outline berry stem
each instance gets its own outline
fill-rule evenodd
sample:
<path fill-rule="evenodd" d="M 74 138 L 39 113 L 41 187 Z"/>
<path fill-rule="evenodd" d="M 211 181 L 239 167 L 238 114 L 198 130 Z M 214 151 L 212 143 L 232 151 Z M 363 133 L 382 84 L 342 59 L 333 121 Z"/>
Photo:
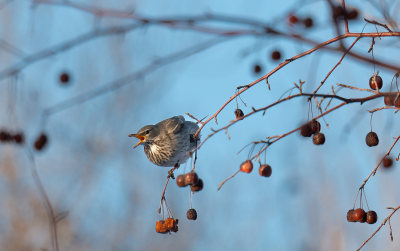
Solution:
<path fill-rule="evenodd" d="M 237 171 L 232 175 L 220 183 L 217 190 L 219 191 L 224 184 L 225 183 L 232 178 L 241 171 L 240 170 L 240 169 Z"/>

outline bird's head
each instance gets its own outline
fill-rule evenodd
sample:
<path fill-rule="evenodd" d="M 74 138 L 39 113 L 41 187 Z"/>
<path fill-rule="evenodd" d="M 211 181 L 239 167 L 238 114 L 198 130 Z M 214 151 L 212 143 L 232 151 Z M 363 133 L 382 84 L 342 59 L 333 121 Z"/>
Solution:
<path fill-rule="evenodd" d="M 131 134 L 127 136 L 131 137 L 135 137 L 139 139 L 140 141 L 133 147 L 135 148 L 140 145 L 143 144 L 151 144 L 159 134 L 159 131 L 157 126 L 155 125 L 148 125 L 143 127 L 135 134 Z"/>

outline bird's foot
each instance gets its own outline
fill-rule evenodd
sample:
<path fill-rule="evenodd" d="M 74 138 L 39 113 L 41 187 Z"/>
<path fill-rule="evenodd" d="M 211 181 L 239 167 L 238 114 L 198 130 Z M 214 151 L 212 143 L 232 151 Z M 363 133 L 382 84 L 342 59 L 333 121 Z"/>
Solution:
<path fill-rule="evenodd" d="M 193 143 L 198 141 L 199 140 L 201 139 L 199 137 L 195 137 L 194 134 L 190 134 L 190 142 Z"/>
<path fill-rule="evenodd" d="M 168 175 L 167 178 L 170 178 L 175 179 L 174 175 L 174 171 L 179 168 L 180 164 L 179 166 L 179 163 L 176 163 L 173 168 L 168 171 Z"/>

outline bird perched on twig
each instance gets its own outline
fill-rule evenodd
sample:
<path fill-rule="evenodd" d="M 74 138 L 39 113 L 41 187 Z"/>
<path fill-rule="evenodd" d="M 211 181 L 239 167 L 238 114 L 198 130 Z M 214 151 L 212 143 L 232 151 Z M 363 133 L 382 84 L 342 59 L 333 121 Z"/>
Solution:
<path fill-rule="evenodd" d="M 135 134 L 130 134 L 129 137 L 137 137 L 140 141 L 133 147 L 135 148 L 140 145 L 144 145 L 144 150 L 149 160 L 156 165 L 169 167 L 174 166 L 178 166 L 183 163 L 189 158 L 190 158 L 198 143 L 199 137 L 195 139 L 194 136 L 199 127 L 196 123 L 189 121 L 185 121 L 184 116 L 173 116 L 154 125 L 147 125 L 143 127 Z"/>

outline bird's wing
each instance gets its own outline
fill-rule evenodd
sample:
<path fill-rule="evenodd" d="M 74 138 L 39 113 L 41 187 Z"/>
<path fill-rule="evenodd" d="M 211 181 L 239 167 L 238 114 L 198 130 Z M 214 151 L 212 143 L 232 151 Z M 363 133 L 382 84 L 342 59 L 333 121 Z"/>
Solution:
<path fill-rule="evenodd" d="M 158 123 L 158 125 L 167 129 L 168 133 L 177 133 L 181 131 L 183 127 L 185 122 L 185 118 L 183 116 L 179 115 L 180 116 L 175 116 L 165 120 Z"/>

